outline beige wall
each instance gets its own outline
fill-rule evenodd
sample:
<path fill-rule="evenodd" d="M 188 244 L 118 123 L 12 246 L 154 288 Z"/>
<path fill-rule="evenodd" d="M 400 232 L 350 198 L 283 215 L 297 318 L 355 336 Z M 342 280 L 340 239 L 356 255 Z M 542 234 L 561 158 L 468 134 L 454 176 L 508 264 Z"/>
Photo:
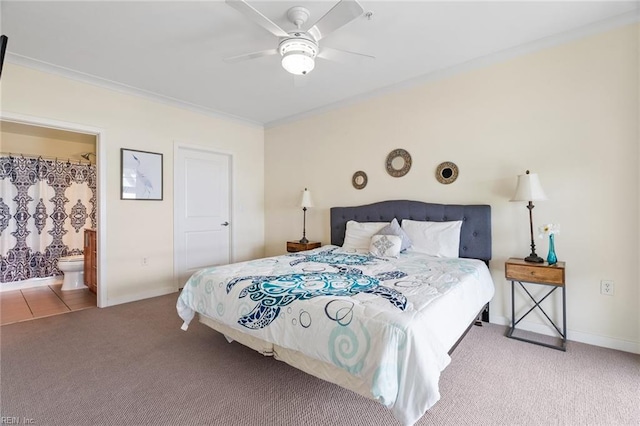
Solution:
<path fill-rule="evenodd" d="M 285 241 L 301 238 L 302 213 L 297 206 L 302 188 L 309 187 L 317 206 L 307 212 L 307 238 L 329 243 L 329 208 L 393 199 L 411 199 L 442 203 L 486 203 L 492 205 L 493 253 L 491 268 L 497 291 L 492 303 L 492 322 L 506 323 L 510 316 L 510 285 L 504 278 L 504 261 L 510 256 L 523 257 L 529 253 L 528 213 L 524 203 L 510 203 L 518 176 L 528 169 L 538 173 L 549 200 L 535 203 L 534 227 L 546 223 L 559 223 L 562 229 L 555 242 L 559 259 L 567 262 L 567 314 L 570 339 L 639 352 L 639 254 L 638 43 L 638 26 L 628 26 L 385 96 L 265 131 L 266 254 L 284 253 Z M 413 157 L 413 167 L 407 176 L 395 179 L 385 173 L 384 163 L 387 153 L 395 148 L 406 148 Z M 461 171 L 457 182 L 443 186 L 433 177 L 437 165 L 445 160 L 456 163 Z M 351 175 L 361 169 L 369 175 L 368 187 L 359 191 L 351 187 Z M 601 279 L 615 280 L 615 296 L 600 295 Z M 546 330 L 539 316 L 527 320 L 526 328 Z M 546 257 L 548 241 L 536 239 L 539 254 Z M 557 316 L 559 309 L 557 301 L 550 309 Z"/>
<path fill-rule="evenodd" d="M 0 153 L 21 154 L 27 156 L 40 156 L 48 158 L 57 158 L 61 160 L 81 161 L 87 163 L 80 155 L 89 152 L 95 154 L 96 137 L 95 136 L 42 127 L 38 127 L 10 122 L 0 122 Z M 95 163 L 95 156 L 90 156 L 91 163 Z"/>
<path fill-rule="evenodd" d="M 101 183 L 106 191 L 107 234 L 98 238 L 106 238 L 107 254 L 106 260 L 107 294 L 108 304 L 117 303 L 169 292 L 175 289 L 173 278 L 173 158 L 174 141 L 209 148 L 232 154 L 235 181 L 233 185 L 233 212 L 234 260 L 244 260 L 262 256 L 264 236 L 264 133 L 262 128 L 224 119 L 215 118 L 110 90 L 5 62 L 2 78 L 2 112 L 68 122 L 96 128 L 104 129 L 106 148 L 106 182 Z M 163 153 L 164 200 L 156 202 L 139 202 L 120 199 L 120 150 L 124 148 Z M 142 266 L 141 257 L 148 257 L 148 266 Z"/>

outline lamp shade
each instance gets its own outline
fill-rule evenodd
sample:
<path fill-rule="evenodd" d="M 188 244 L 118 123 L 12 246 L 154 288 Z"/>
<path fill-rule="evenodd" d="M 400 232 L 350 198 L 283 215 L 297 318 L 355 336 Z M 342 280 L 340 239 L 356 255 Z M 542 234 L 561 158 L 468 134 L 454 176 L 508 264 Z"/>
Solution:
<path fill-rule="evenodd" d="M 537 173 L 530 173 L 527 169 L 526 174 L 518 176 L 517 187 L 514 196 L 510 201 L 531 201 L 546 200 L 547 198 L 541 185 Z"/>
<path fill-rule="evenodd" d="M 314 207 L 313 206 L 313 204 L 310 191 L 306 188 L 303 192 L 301 201 L 300 206 L 304 208 Z"/>

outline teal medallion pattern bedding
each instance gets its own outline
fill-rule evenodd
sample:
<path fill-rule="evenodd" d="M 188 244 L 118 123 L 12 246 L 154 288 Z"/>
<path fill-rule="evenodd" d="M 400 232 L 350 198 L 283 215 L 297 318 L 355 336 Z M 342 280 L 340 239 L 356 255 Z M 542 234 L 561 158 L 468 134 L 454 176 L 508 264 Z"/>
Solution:
<path fill-rule="evenodd" d="M 239 298 L 249 296 L 251 300 L 259 302 L 251 312 L 239 318 L 238 323 L 248 328 L 253 329 L 263 328 L 269 325 L 278 315 L 282 307 L 287 306 L 297 300 L 307 300 L 320 296 L 351 296 L 362 292 L 379 295 L 387 299 L 394 305 L 403 311 L 406 306 L 406 299 L 403 294 L 395 290 L 380 285 L 380 279 L 384 279 L 388 276 L 383 272 L 379 278 L 367 276 L 352 268 L 347 272 L 342 274 L 329 272 L 288 274 L 276 276 L 251 276 L 235 278 L 228 283 L 226 287 L 228 294 L 238 282 L 250 280 L 252 284 L 240 291 Z M 407 274 L 401 273 L 395 273 L 393 277 L 402 277 Z"/>

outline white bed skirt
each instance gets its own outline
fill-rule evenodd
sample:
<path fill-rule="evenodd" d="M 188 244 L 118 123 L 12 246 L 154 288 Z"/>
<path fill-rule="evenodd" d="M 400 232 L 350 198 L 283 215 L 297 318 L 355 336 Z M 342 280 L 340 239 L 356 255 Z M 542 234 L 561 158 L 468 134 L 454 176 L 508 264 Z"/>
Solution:
<path fill-rule="evenodd" d="M 204 315 L 199 314 L 199 321 L 205 325 L 223 334 L 228 340 L 232 340 L 244 345 L 266 356 L 272 356 L 276 359 L 323 380 L 330 382 L 359 394 L 367 398 L 375 400 L 370 390 L 370 385 L 366 384 L 363 380 L 351 374 L 346 371 L 328 363 L 310 358 L 297 351 L 277 346 L 224 325 Z"/>

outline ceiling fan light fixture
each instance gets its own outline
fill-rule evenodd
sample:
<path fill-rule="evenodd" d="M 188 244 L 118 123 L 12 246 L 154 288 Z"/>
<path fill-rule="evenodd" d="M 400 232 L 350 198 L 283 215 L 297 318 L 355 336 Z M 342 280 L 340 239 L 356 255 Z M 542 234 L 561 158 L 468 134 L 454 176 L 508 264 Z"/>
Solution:
<path fill-rule="evenodd" d="M 282 65 L 285 70 L 292 74 L 297 75 L 304 75 L 308 73 L 314 69 L 315 63 L 314 58 L 303 53 L 299 52 L 289 52 L 283 56 L 282 61 Z"/>
<path fill-rule="evenodd" d="M 312 71 L 315 66 L 315 58 L 318 52 L 318 47 L 313 41 L 302 38 L 291 38 L 283 41 L 279 47 L 279 51 L 282 56 L 282 65 L 285 70 L 294 75 L 304 75 Z"/>

